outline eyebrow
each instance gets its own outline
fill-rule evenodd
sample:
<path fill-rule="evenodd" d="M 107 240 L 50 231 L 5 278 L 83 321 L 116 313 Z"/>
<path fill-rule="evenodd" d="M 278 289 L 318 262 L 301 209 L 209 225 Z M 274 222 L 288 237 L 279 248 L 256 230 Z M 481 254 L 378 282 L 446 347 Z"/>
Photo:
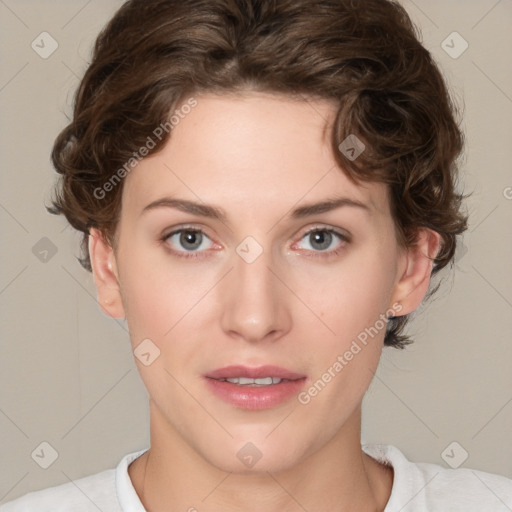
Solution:
<path fill-rule="evenodd" d="M 188 200 L 179 199 L 168 197 L 162 198 L 152 202 L 143 208 L 141 215 L 148 211 L 163 207 L 174 208 L 187 213 L 219 220 L 224 222 L 228 219 L 226 213 L 220 208 L 209 205 Z"/>
<path fill-rule="evenodd" d="M 167 197 L 163 197 L 152 202 L 143 208 L 141 215 L 151 210 L 164 207 L 176 209 L 188 213 L 225 222 L 227 222 L 227 215 L 223 209 L 218 207 L 188 200 Z M 291 210 L 290 218 L 299 219 L 318 214 L 325 213 L 345 206 L 357 208 L 371 214 L 371 208 L 367 205 L 359 200 L 343 197 L 328 199 L 320 202 L 307 204 Z"/>
<path fill-rule="evenodd" d="M 291 218 L 302 218 L 313 215 L 328 212 L 345 206 L 358 208 L 367 213 L 371 213 L 371 208 L 366 204 L 358 200 L 344 197 L 329 199 L 317 203 L 307 204 L 294 209 L 291 214 Z"/>

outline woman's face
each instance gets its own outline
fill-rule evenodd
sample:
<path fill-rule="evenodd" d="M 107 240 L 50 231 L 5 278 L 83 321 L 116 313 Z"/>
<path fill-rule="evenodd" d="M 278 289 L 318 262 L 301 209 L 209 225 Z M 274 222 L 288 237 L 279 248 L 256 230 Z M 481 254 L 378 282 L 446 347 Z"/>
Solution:
<path fill-rule="evenodd" d="M 126 316 L 138 368 L 151 399 L 152 430 L 168 437 L 178 436 L 206 460 L 226 471 L 245 471 L 262 454 L 254 470 L 277 471 L 294 465 L 340 436 L 357 429 L 361 401 L 379 361 L 384 338 L 386 314 L 400 314 L 398 282 L 405 268 L 404 254 L 397 244 L 386 188 L 383 184 L 353 185 L 335 163 L 324 127 L 326 120 L 333 120 L 334 107 L 326 101 L 298 102 L 279 96 L 252 93 L 241 97 L 205 95 L 196 97 L 197 105 L 173 128 L 170 140 L 161 152 L 143 160 L 128 174 L 124 186 L 114 270 L 119 280 L 121 311 Z M 218 380 L 234 377 L 286 377 L 292 382 L 260 381 L 251 385 Z M 250 371 L 268 365 L 280 368 Z M 243 366 L 230 372 L 222 369 L 233 366 Z"/>

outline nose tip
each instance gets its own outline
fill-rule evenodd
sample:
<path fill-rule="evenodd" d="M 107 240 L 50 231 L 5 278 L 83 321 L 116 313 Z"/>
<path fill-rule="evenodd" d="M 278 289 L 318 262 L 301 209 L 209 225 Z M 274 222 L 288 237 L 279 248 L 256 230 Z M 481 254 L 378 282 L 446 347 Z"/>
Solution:
<path fill-rule="evenodd" d="M 270 269 L 271 265 L 270 256 L 253 237 L 248 237 L 238 246 L 233 269 L 228 278 L 222 293 L 223 312 L 222 317 L 222 329 L 231 336 L 240 338 L 253 343 L 258 341 L 274 339 L 287 330 L 290 324 L 290 319 L 286 305 L 282 287 Z"/>

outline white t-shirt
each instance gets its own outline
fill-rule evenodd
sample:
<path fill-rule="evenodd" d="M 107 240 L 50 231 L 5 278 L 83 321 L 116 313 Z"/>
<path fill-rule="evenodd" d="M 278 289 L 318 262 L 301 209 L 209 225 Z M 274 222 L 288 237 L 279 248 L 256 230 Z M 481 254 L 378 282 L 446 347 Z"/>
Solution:
<path fill-rule="evenodd" d="M 380 462 L 391 465 L 394 469 L 394 479 L 391 495 L 384 512 L 512 512 L 512 481 L 502 476 L 469 469 L 447 469 L 435 464 L 409 462 L 400 450 L 390 445 L 362 445 L 363 451 Z M 128 474 L 128 467 L 131 462 L 144 453 L 146 449 L 125 455 L 116 468 L 60 485 L 27 494 L 0 507 L 0 512 L 96 512 L 100 510 L 104 512 L 146 512 L 138 497 Z"/>

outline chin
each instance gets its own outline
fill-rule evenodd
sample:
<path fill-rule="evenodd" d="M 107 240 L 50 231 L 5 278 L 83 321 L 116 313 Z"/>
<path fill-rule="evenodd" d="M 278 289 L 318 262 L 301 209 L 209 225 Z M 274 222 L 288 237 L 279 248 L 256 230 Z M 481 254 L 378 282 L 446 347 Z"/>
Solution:
<path fill-rule="evenodd" d="M 224 457 L 220 460 L 213 462 L 219 462 L 215 466 L 222 471 L 240 475 L 257 475 L 266 476 L 267 473 L 276 474 L 289 470 L 298 464 L 299 461 L 283 453 L 267 454 L 262 455 L 260 459 L 254 462 L 252 466 L 247 462 L 243 462 L 239 460 L 238 456 L 228 458 Z"/>
<path fill-rule="evenodd" d="M 214 453 L 203 453 L 206 459 L 220 470 L 242 475 L 256 474 L 277 473 L 289 470 L 298 464 L 308 455 L 305 451 L 306 442 L 298 440 L 297 436 L 289 433 L 280 436 L 275 433 L 266 438 L 268 431 L 264 434 L 239 437 L 230 441 Z M 274 435 L 274 439 L 269 439 Z"/>

